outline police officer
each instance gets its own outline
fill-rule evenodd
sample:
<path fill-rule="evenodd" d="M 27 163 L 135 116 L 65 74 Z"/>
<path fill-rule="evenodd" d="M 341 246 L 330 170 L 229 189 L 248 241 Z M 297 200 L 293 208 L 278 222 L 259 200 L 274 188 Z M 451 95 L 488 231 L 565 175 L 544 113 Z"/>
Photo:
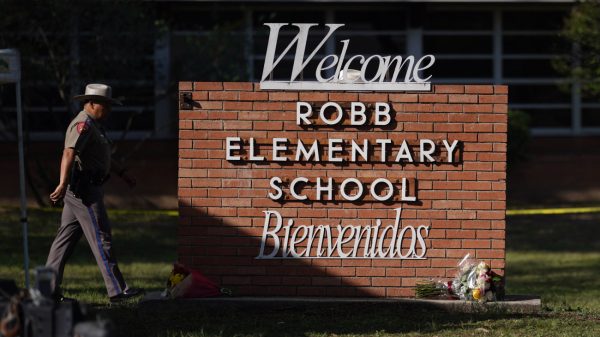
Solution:
<path fill-rule="evenodd" d="M 112 104 L 122 105 L 119 101 L 113 98 L 111 87 L 103 84 L 88 84 L 85 90 L 85 94 L 73 97 L 84 102 L 84 108 L 71 122 L 66 132 L 65 144 L 60 167 L 60 183 L 50 195 L 51 202 L 55 203 L 64 198 L 64 205 L 59 229 L 49 253 L 46 265 L 57 271 L 56 292 L 60 295 L 60 287 L 66 262 L 82 235 L 87 239 L 103 277 L 111 303 L 140 295 L 143 290 L 128 287 L 119 269 L 112 247 L 110 223 L 104 206 L 102 184 L 107 180 L 111 166 L 111 144 L 100 121 L 105 120 L 110 113 Z M 132 188 L 136 181 L 127 176 L 120 168 L 113 165 L 112 169 L 125 179 Z"/>

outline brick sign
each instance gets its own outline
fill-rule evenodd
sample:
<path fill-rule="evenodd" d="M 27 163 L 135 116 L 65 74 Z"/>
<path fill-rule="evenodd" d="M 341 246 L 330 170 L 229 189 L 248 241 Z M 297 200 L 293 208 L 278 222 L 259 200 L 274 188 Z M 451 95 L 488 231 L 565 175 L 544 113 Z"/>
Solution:
<path fill-rule="evenodd" d="M 506 189 L 507 87 L 486 85 L 431 85 L 431 92 L 343 92 L 261 90 L 257 83 L 181 82 L 179 88 L 188 98 L 179 113 L 179 196 L 180 214 L 178 255 L 181 262 L 198 269 L 222 286 L 233 288 L 236 295 L 410 297 L 416 280 L 432 277 L 453 277 L 456 265 L 466 253 L 487 262 L 501 274 L 504 267 Z"/>

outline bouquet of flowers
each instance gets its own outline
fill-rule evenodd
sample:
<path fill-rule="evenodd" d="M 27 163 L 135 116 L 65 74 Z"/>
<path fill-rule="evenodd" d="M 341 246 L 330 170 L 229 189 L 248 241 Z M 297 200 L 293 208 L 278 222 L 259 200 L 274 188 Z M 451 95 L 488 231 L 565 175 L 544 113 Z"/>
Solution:
<path fill-rule="evenodd" d="M 173 268 L 167 280 L 165 289 L 162 293 L 163 297 L 175 298 L 180 297 L 180 291 L 182 288 L 182 282 L 188 277 L 190 273 L 188 269 L 181 264 L 177 263 L 174 263 Z"/>
<path fill-rule="evenodd" d="M 503 300 L 505 292 L 504 287 L 504 278 L 492 271 L 489 265 L 482 261 L 478 262 L 470 258 L 468 253 L 458 265 L 456 277 L 452 281 L 436 280 L 429 280 L 420 282 L 416 284 L 416 298 L 450 298 L 482 302 Z"/>
<path fill-rule="evenodd" d="M 416 289 L 415 293 L 417 298 L 426 298 L 449 299 L 458 299 L 451 291 L 452 287 L 452 281 L 435 280 L 431 279 L 427 280 L 420 281 L 416 283 Z"/>

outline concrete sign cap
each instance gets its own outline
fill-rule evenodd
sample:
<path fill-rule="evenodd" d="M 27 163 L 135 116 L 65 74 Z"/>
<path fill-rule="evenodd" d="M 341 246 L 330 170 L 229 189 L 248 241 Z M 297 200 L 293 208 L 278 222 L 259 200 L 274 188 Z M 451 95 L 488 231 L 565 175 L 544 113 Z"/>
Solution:
<path fill-rule="evenodd" d="M 343 70 L 340 72 L 339 79 L 343 82 L 355 83 L 356 82 L 358 83 L 363 82 L 361 78 L 361 72 L 360 70 L 352 69 L 346 69 L 348 70 Z"/>

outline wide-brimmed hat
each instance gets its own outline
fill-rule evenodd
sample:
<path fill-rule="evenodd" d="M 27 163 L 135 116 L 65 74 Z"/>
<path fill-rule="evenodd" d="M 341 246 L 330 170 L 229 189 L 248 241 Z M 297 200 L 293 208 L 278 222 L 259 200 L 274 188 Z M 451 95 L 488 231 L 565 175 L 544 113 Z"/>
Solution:
<path fill-rule="evenodd" d="M 99 100 L 109 102 L 113 104 L 122 105 L 122 104 L 119 100 L 112 98 L 112 89 L 109 85 L 101 84 L 93 83 L 95 84 L 88 84 L 85 90 L 85 94 L 81 95 L 74 96 L 72 100 Z"/>

